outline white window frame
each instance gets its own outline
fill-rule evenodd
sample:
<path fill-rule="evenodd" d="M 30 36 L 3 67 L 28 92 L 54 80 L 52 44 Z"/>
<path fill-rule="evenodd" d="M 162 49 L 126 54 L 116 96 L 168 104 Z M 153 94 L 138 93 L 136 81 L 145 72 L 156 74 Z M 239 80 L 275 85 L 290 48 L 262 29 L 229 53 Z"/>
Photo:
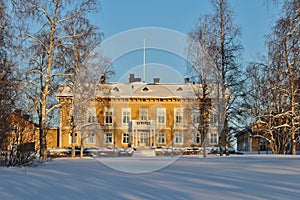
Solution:
<path fill-rule="evenodd" d="M 160 132 L 158 133 L 157 134 L 157 143 L 160 144 L 166 144 L 166 133 Z"/>
<path fill-rule="evenodd" d="M 174 108 L 174 118 L 175 126 L 182 126 L 183 124 L 183 119 L 184 121 L 183 116 L 183 108 Z"/>
<path fill-rule="evenodd" d="M 122 108 L 122 126 L 124 126 L 128 127 L 129 124 L 131 120 L 131 108 Z"/>
<path fill-rule="evenodd" d="M 218 144 L 218 133 L 214 132 L 215 133 L 210 133 L 209 136 L 209 144 Z"/>
<path fill-rule="evenodd" d="M 174 135 L 174 144 L 183 144 L 183 133 L 181 132 L 176 132 Z"/>
<path fill-rule="evenodd" d="M 96 108 L 92 107 L 89 107 L 87 110 L 87 123 L 95 123 L 96 121 Z"/>
<path fill-rule="evenodd" d="M 96 133 L 88 133 L 87 142 L 85 143 L 90 144 L 95 144 L 96 142 Z"/>
<path fill-rule="evenodd" d="M 160 126 L 165 126 L 166 124 L 166 108 L 157 108 L 157 125 Z"/>
<path fill-rule="evenodd" d="M 148 120 L 148 108 L 140 108 L 139 111 L 139 119 L 142 120 Z M 146 113 L 146 115 L 142 115 L 145 113 Z"/>
<path fill-rule="evenodd" d="M 78 144 L 78 133 L 75 133 L 75 140 L 74 144 Z M 69 144 L 72 144 L 72 133 L 69 133 Z"/>
<path fill-rule="evenodd" d="M 122 144 L 129 144 L 130 142 L 130 134 L 127 132 L 123 132 L 122 137 Z"/>
<path fill-rule="evenodd" d="M 198 132 L 193 132 L 192 135 L 192 144 L 201 144 L 201 134 Z M 199 138 L 199 142 L 197 142 L 198 139 L 196 138 Z"/>
<path fill-rule="evenodd" d="M 199 110 L 194 110 L 196 111 L 192 111 L 192 124 L 195 125 L 199 125 L 200 121 L 200 114 Z"/>
<path fill-rule="evenodd" d="M 111 132 L 105 132 L 104 135 L 104 144 L 113 144 L 113 133 Z M 109 143 L 109 137 L 111 141 Z"/>
<path fill-rule="evenodd" d="M 107 126 L 112 126 L 113 124 L 113 114 L 114 116 L 113 108 L 110 108 L 106 107 L 105 109 L 104 124 Z M 111 120 L 110 121 L 110 122 L 107 121 L 109 120 L 107 120 L 110 115 Z"/>
<path fill-rule="evenodd" d="M 210 115 L 210 124 L 214 126 L 217 126 L 218 122 L 218 117 L 216 113 L 214 112 L 213 111 Z"/>

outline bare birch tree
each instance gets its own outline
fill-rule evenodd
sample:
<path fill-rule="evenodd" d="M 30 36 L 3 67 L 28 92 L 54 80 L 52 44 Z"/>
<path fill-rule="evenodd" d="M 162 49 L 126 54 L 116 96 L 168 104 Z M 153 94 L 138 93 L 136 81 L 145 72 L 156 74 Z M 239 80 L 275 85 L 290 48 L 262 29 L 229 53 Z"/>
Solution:
<path fill-rule="evenodd" d="M 2 123 L 6 116 L 12 112 L 14 108 L 14 104 L 16 99 L 16 94 L 17 82 L 15 78 L 16 73 L 14 73 L 15 69 L 15 64 L 13 60 L 14 53 L 13 50 L 13 32 L 14 30 L 12 24 L 12 20 L 10 16 L 9 17 L 8 3 L 3 0 L 0 0 L 0 123 Z"/>
<path fill-rule="evenodd" d="M 20 36 L 24 39 L 24 48 L 27 52 L 28 63 L 25 63 L 25 80 L 23 84 L 22 90 L 33 103 L 38 120 L 38 125 L 40 129 L 40 155 L 43 159 L 47 157 L 46 135 L 47 124 L 50 122 L 48 118 L 53 111 L 60 106 L 54 99 L 56 90 L 58 85 L 67 81 L 66 77 L 75 75 L 67 71 L 70 67 L 69 60 L 65 58 L 64 51 L 73 45 L 72 39 L 77 38 L 81 38 L 84 33 L 71 33 L 66 31 L 67 26 L 72 22 L 83 18 L 87 18 L 87 14 L 97 8 L 97 2 L 94 0 L 86 0 L 77 2 L 60 0 L 47 1 L 37 0 L 14 0 L 15 13 L 19 20 L 24 20 L 25 26 L 32 26 L 31 22 L 35 23 L 31 29 L 22 29 Z"/>
<path fill-rule="evenodd" d="M 80 156 L 83 156 L 82 151 L 84 146 L 84 142 L 89 136 L 89 134 L 93 132 L 92 130 L 99 132 L 100 128 L 99 123 L 96 112 L 97 112 L 95 102 L 97 101 L 98 93 L 99 90 L 103 92 L 107 89 L 105 84 L 101 85 L 105 82 L 105 78 L 109 78 L 109 76 L 113 74 L 109 67 L 111 64 L 110 58 L 105 58 L 98 54 L 100 52 L 91 52 L 90 56 L 92 57 L 87 59 L 88 60 L 84 67 L 79 68 L 75 77 L 73 85 L 72 84 L 73 90 L 72 115 L 74 120 L 75 127 L 75 131 L 80 134 L 81 138 L 80 145 L 81 143 L 81 151 Z"/>
<path fill-rule="evenodd" d="M 270 144 L 273 153 L 280 154 L 290 153 L 296 155 L 296 144 L 299 133 L 299 102 L 297 101 L 299 94 L 299 79 L 300 75 L 299 66 L 299 15 L 300 1 L 286 1 L 283 6 L 282 15 L 276 22 L 271 33 L 268 37 L 267 43 L 268 47 L 268 57 L 263 61 L 252 64 L 248 67 L 248 76 L 251 81 L 248 98 L 252 98 L 251 102 L 255 102 L 251 114 L 256 119 L 254 123 L 261 124 L 259 133 L 255 136 L 265 138 Z"/>
<path fill-rule="evenodd" d="M 14 57 L 14 38 L 13 36 L 14 28 L 12 24 L 12 19 L 8 12 L 10 12 L 9 7 L 9 2 L 3 1 L 5 0 L 0 0 L 0 150 L 5 149 L 5 142 L 10 135 L 8 133 L 11 127 L 6 121 L 7 116 L 13 112 L 17 98 L 17 89 L 18 83 L 16 79 L 16 73 L 15 63 L 13 59 Z"/>
<path fill-rule="evenodd" d="M 207 15 L 199 19 L 199 24 L 191 33 L 191 37 L 195 40 L 200 42 L 202 46 L 205 46 L 205 51 L 212 61 L 220 78 L 218 80 L 222 86 L 218 95 L 223 102 L 228 101 L 227 105 L 218 105 L 218 111 L 219 115 L 218 118 L 219 126 L 222 122 L 220 133 L 222 132 L 220 140 L 220 145 L 225 146 L 229 145 L 230 137 L 232 132 L 240 127 L 241 120 L 243 119 L 243 113 L 239 106 L 239 100 L 244 94 L 242 89 L 243 81 L 240 66 L 238 62 L 239 57 L 243 48 L 238 39 L 240 34 L 240 30 L 239 26 L 235 25 L 233 21 L 233 13 L 229 3 L 227 0 L 210 0 L 213 8 L 213 13 Z M 231 96 L 232 98 L 226 100 L 226 88 L 230 89 Z M 221 111 L 226 106 L 226 112 L 224 116 Z"/>
<path fill-rule="evenodd" d="M 192 106 L 192 115 L 196 114 L 197 120 L 192 120 L 192 124 L 199 133 L 201 137 L 201 145 L 203 148 L 203 157 L 206 157 L 206 145 L 210 128 L 210 121 L 212 113 L 212 108 L 218 106 L 219 101 L 212 101 L 212 90 L 219 88 L 218 83 L 218 74 L 215 73 L 215 66 L 207 52 L 207 47 L 206 38 L 207 40 L 206 29 L 207 28 L 206 19 L 207 15 L 202 22 L 203 29 L 199 29 L 197 33 L 193 32 L 189 34 L 191 39 L 189 42 L 188 59 L 190 63 L 189 70 L 191 79 L 195 84 L 192 85 L 193 92 L 196 98 L 196 102 Z"/>
<path fill-rule="evenodd" d="M 87 70 L 86 60 L 92 56 L 92 52 L 96 46 L 100 44 L 101 40 L 101 35 L 98 31 L 98 27 L 94 26 L 95 25 L 90 24 L 89 20 L 85 18 L 80 17 L 73 20 L 71 20 L 65 28 L 66 32 L 70 35 L 82 35 L 79 37 L 74 37 L 70 40 L 71 46 L 65 52 L 68 56 L 65 57 L 71 60 L 65 60 L 65 63 L 68 63 L 70 73 L 75 75 L 68 77 L 73 86 L 74 92 L 80 92 L 74 87 L 78 85 L 78 80 L 79 70 L 83 71 Z M 75 157 L 75 145 L 76 123 L 77 119 L 74 119 L 74 112 L 72 112 L 71 123 L 72 131 L 71 129 L 72 141 L 72 149 L 71 153 L 72 157 Z M 85 131 L 81 131 L 81 143 L 80 156 L 83 157 L 83 142 L 85 137 L 83 133 Z M 86 103 L 84 93 L 79 93 L 83 95 L 82 96 L 81 101 Z M 95 52 L 93 56 L 97 55 Z M 75 106 L 73 100 L 73 107 Z"/>

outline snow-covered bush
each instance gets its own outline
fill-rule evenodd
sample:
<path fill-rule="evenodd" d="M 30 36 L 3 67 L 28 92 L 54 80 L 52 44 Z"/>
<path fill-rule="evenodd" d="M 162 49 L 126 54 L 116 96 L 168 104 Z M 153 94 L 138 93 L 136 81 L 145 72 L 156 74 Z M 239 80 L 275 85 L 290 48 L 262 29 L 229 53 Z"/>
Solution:
<path fill-rule="evenodd" d="M 0 166 L 7 167 L 17 167 L 30 166 L 34 166 L 38 165 L 39 162 L 37 158 L 37 152 L 35 151 L 26 151 L 14 149 L 13 150 L 2 152 L 0 158 Z"/>

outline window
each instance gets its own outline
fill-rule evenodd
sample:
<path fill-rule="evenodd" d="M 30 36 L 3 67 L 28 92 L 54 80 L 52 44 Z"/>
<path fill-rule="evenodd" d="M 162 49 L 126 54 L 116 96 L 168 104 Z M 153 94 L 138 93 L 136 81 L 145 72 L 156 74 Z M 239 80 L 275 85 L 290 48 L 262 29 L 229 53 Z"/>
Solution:
<path fill-rule="evenodd" d="M 212 125 L 217 124 L 217 115 L 215 114 L 211 114 L 211 119 L 210 120 Z"/>
<path fill-rule="evenodd" d="M 112 144 L 113 140 L 112 142 L 112 133 L 111 132 L 107 132 L 107 134 L 106 132 L 104 136 L 106 136 L 104 138 L 105 144 Z"/>
<path fill-rule="evenodd" d="M 183 124 L 183 109 L 181 108 L 175 108 L 174 112 L 175 110 L 175 125 L 179 126 Z"/>
<path fill-rule="evenodd" d="M 165 144 L 166 142 L 166 134 L 164 133 L 158 133 L 157 138 L 157 143 L 161 144 Z"/>
<path fill-rule="evenodd" d="M 209 139 L 210 143 L 211 144 L 218 144 L 218 134 L 216 133 L 211 133 L 210 136 L 210 141 Z"/>
<path fill-rule="evenodd" d="M 96 134 L 94 133 L 89 133 L 87 139 L 87 144 L 95 144 L 96 142 Z"/>
<path fill-rule="evenodd" d="M 105 108 L 105 123 L 106 125 L 110 125 L 111 126 L 113 122 L 113 109 L 111 108 Z"/>
<path fill-rule="evenodd" d="M 148 109 L 146 108 L 140 108 L 139 112 L 140 120 L 148 120 Z"/>
<path fill-rule="evenodd" d="M 175 132 L 174 139 L 174 143 L 177 144 L 182 144 L 183 142 L 183 133 L 181 132 L 177 132 L 176 134 Z"/>
<path fill-rule="evenodd" d="M 129 144 L 130 142 L 130 140 L 129 133 L 123 133 L 123 137 L 122 142 L 124 144 Z"/>
<path fill-rule="evenodd" d="M 96 109 L 94 108 L 88 108 L 87 111 L 87 119 L 88 123 L 95 123 L 96 121 Z"/>
<path fill-rule="evenodd" d="M 165 125 L 166 121 L 166 109 L 164 108 L 157 108 L 157 124 L 160 126 Z"/>
<path fill-rule="evenodd" d="M 128 126 L 129 122 L 130 124 L 131 118 L 131 112 L 130 108 L 123 108 L 122 111 L 122 125 L 124 126 Z"/>
<path fill-rule="evenodd" d="M 74 133 L 74 138 L 75 136 L 74 143 L 75 144 L 79 143 L 78 142 L 78 134 L 76 133 Z M 69 144 L 72 144 L 72 133 L 70 133 L 69 136 Z"/>
<path fill-rule="evenodd" d="M 200 133 L 193 133 L 192 136 L 192 143 L 195 144 L 200 144 L 201 138 Z"/>
<path fill-rule="evenodd" d="M 95 123 L 95 121 L 96 121 L 94 116 L 89 115 L 88 118 L 88 123 Z"/>
<path fill-rule="evenodd" d="M 200 122 L 200 113 L 196 111 L 195 110 L 192 114 L 192 123 L 193 125 L 201 123 Z"/>

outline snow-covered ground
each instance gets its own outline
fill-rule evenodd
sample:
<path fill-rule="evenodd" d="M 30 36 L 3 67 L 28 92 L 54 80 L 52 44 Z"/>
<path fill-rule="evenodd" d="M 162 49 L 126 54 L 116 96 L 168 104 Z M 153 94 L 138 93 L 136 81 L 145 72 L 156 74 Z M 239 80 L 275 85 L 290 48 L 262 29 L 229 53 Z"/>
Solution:
<path fill-rule="evenodd" d="M 138 158 L 128 157 L 95 159 L 91 158 L 76 159 L 64 158 L 57 159 L 34 168 L 0 168 L 0 200 L 13 199 L 70 199 L 74 200 L 93 199 L 205 199 L 275 199 L 281 200 L 286 199 L 300 199 L 300 156 L 249 155 L 232 155 L 227 157 L 210 156 L 204 159 L 198 156 L 166 157 L 156 157 Z M 138 166 L 131 170 L 132 166 Z"/>

